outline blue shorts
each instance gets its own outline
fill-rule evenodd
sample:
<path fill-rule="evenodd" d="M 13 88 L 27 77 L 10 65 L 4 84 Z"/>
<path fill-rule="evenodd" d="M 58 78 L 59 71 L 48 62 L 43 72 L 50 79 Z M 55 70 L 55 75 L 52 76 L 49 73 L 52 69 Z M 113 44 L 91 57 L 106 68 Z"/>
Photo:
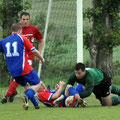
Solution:
<path fill-rule="evenodd" d="M 28 83 L 31 85 L 35 85 L 40 83 L 40 80 L 35 70 L 32 70 L 29 74 L 17 77 L 15 77 L 15 81 L 19 84 L 23 86 L 24 86 Z"/>
<path fill-rule="evenodd" d="M 78 93 L 79 94 L 84 91 L 83 86 L 81 84 L 77 84 L 75 88 L 75 89 Z"/>

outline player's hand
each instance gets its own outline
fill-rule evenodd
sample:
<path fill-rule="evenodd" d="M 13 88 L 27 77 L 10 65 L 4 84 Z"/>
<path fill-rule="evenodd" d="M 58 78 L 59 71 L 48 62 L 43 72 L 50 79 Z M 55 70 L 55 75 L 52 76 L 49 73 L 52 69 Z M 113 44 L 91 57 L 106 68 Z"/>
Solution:
<path fill-rule="evenodd" d="M 35 55 L 34 60 L 35 62 L 39 62 L 40 59 L 36 56 Z"/>
<path fill-rule="evenodd" d="M 59 85 L 64 87 L 66 84 L 64 81 L 60 81 L 59 84 Z"/>
<path fill-rule="evenodd" d="M 37 56 L 35 56 L 34 61 L 36 62 L 40 61 L 40 57 L 39 59 Z M 41 60 L 42 65 L 45 61 L 45 59 L 43 57 Z"/>
<path fill-rule="evenodd" d="M 42 65 L 45 61 L 45 59 L 43 57 L 41 60 Z"/>

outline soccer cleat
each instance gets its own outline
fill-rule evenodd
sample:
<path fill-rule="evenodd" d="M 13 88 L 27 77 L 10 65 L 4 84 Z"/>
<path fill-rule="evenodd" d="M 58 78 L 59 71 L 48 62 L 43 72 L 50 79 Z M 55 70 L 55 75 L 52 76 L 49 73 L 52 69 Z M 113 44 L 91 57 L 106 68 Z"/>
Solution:
<path fill-rule="evenodd" d="M 33 107 L 35 107 L 35 109 L 39 109 L 41 107 L 38 105 Z"/>
<path fill-rule="evenodd" d="M 2 105 L 3 104 L 7 103 L 7 97 L 3 97 L 1 101 Z"/>
<path fill-rule="evenodd" d="M 81 107 L 88 107 L 88 106 L 87 102 L 82 99 L 83 98 L 78 98 L 79 105 L 81 105 Z"/>
<path fill-rule="evenodd" d="M 23 108 L 26 110 L 28 110 L 29 104 L 27 96 L 23 96 L 22 98 L 24 105 L 23 103 Z"/>
<path fill-rule="evenodd" d="M 11 102 L 15 101 L 14 100 L 14 98 L 18 93 L 16 91 L 16 93 L 10 96 L 8 101 Z"/>

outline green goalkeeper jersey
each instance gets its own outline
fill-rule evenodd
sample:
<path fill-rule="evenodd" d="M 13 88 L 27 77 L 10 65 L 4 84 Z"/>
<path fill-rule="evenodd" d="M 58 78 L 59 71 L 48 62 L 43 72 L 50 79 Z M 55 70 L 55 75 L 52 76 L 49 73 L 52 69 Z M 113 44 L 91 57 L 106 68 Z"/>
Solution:
<path fill-rule="evenodd" d="M 85 78 L 79 79 L 77 78 L 74 71 L 73 73 L 72 73 L 67 83 L 67 84 L 71 84 L 73 86 L 75 83 L 76 82 L 85 86 L 85 91 L 81 93 L 80 92 L 80 97 L 83 98 L 85 98 L 91 95 L 92 92 L 94 87 L 95 86 L 100 84 L 104 78 L 103 72 L 101 70 L 94 68 L 86 68 L 86 73 L 84 77 Z"/>

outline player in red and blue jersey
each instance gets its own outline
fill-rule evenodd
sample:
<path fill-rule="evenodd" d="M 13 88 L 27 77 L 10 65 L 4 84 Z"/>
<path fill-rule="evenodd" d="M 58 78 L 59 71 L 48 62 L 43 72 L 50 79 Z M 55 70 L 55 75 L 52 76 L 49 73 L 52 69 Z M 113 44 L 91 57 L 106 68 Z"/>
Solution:
<path fill-rule="evenodd" d="M 64 89 L 65 86 L 65 82 L 61 81 L 60 80 L 59 84 L 57 84 L 55 88 L 57 90 L 51 90 L 46 88 L 45 84 L 43 82 L 42 81 L 41 86 L 38 91 L 38 97 L 40 101 L 41 102 L 45 105 L 49 107 L 53 107 L 57 105 L 58 106 L 60 107 L 65 105 L 64 104 L 63 105 L 61 101 L 60 103 L 55 105 L 54 103 L 54 99 L 55 100 L 59 97 L 60 97 L 61 94 L 63 89 Z"/>
<path fill-rule="evenodd" d="M 4 39 L 0 41 L 0 52 L 3 52 L 5 55 L 5 57 L 7 65 L 9 71 L 11 76 L 15 79 L 15 81 L 23 86 L 24 86 L 25 90 L 26 90 L 25 93 L 26 96 L 23 97 L 24 105 L 23 107 L 27 110 L 28 108 L 28 99 L 30 99 L 36 109 L 39 108 L 39 105 L 34 96 L 35 92 L 39 89 L 40 85 L 40 80 L 37 74 L 30 64 L 28 62 L 28 52 L 30 52 L 30 51 L 40 59 L 42 63 L 44 63 L 44 59 L 40 54 L 38 50 L 36 50 L 27 38 L 23 36 L 19 35 L 19 34 L 21 30 L 21 26 L 17 24 L 13 24 L 12 27 L 12 35 L 11 35 Z M 31 85 L 29 89 L 27 89 L 27 83 L 29 83 Z"/>
<path fill-rule="evenodd" d="M 61 81 L 60 80 L 59 84 L 56 85 L 55 90 L 51 90 L 46 88 L 45 84 L 43 82 L 42 81 L 41 86 L 38 91 L 38 97 L 40 101 L 41 102 L 45 105 L 49 107 L 65 107 L 65 100 L 68 96 L 72 95 L 75 96 L 75 100 L 76 99 L 76 95 L 77 95 L 82 92 L 84 91 L 84 89 L 82 85 L 80 84 L 76 85 L 76 87 L 74 88 L 71 86 L 68 88 L 68 86 L 65 90 L 65 94 L 63 95 L 62 92 L 65 87 L 65 82 Z M 82 101 L 82 98 L 81 101 L 81 102 L 85 102 L 83 103 L 85 104 L 81 103 L 83 104 L 79 104 L 83 107 L 86 107 L 82 105 L 86 104 L 84 105 L 87 105 L 85 101 Z M 74 93 L 69 92 L 71 91 L 71 87 L 73 92 L 73 88 L 74 89 Z M 64 95 L 64 99 L 61 99 L 62 95 L 63 97 Z"/>
<path fill-rule="evenodd" d="M 27 12 L 22 12 L 20 16 L 20 20 L 22 29 L 21 30 L 21 35 L 25 36 L 33 45 L 34 47 L 35 38 L 38 42 L 39 40 L 38 51 L 41 52 L 44 45 L 43 37 L 40 32 L 38 28 L 35 26 L 29 24 L 30 20 L 30 14 Z M 19 84 L 17 83 L 16 82 L 12 77 L 10 80 L 10 85 L 7 92 L 6 91 L 5 97 L 2 98 L 1 103 L 3 103 L 3 104 L 7 102 L 8 99 L 10 101 L 8 102 L 13 102 L 14 98 L 14 97 L 17 93 L 16 88 L 17 88 Z M 28 61 L 31 66 L 32 64 L 33 58 L 33 54 L 30 50 L 30 52 L 28 52 Z M 35 59 L 35 63 L 36 62 L 39 60 L 35 55 L 34 61 Z"/>

